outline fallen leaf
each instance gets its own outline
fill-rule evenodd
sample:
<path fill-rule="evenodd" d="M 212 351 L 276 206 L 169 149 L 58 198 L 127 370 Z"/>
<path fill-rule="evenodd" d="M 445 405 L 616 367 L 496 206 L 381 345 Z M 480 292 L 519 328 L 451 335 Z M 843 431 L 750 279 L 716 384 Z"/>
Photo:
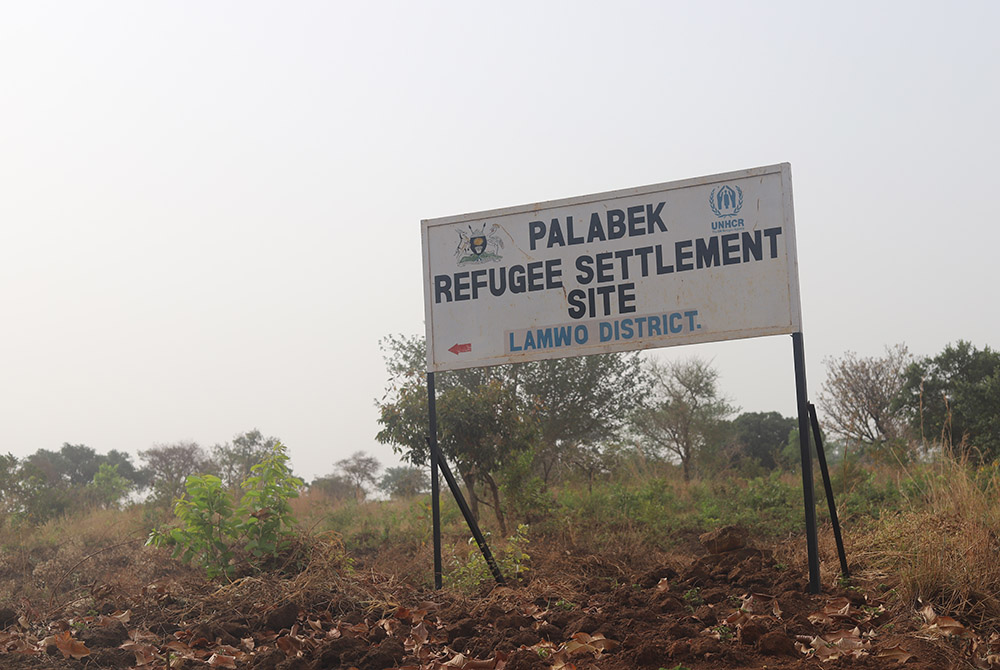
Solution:
<path fill-rule="evenodd" d="M 891 647 L 885 648 L 877 654 L 877 658 L 886 658 L 896 662 L 902 664 L 914 656 L 914 655 L 908 652 L 899 645 L 898 644 Z"/>
<path fill-rule="evenodd" d="M 236 669 L 236 661 L 235 657 L 215 653 L 209 658 L 207 663 L 210 667 L 214 667 L 232 669 Z"/>
<path fill-rule="evenodd" d="M 276 640 L 276 646 L 289 657 L 297 656 L 302 646 L 302 641 L 289 635 Z"/>
<path fill-rule="evenodd" d="M 172 640 L 163 645 L 164 648 L 178 653 L 190 655 L 191 651 L 191 647 L 185 643 L 179 640 Z"/>
<path fill-rule="evenodd" d="M 78 660 L 90 655 L 90 650 L 81 642 L 71 637 L 71 632 L 67 630 L 49 636 L 43 639 L 41 643 L 44 647 L 54 645 L 63 654 L 64 658 L 73 658 Z"/>
<path fill-rule="evenodd" d="M 416 645 L 421 645 L 426 644 L 429 634 L 426 625 L 422 622 L 411 629 L 410 635 Z"/>
<path fill-rule="evenodd" d="M 351 634 L 351 637 L 363 636 L 368 634 L 370 627 L 364 622 L 352 625 L 347 625 L 341 624 L 342 632 Z"/>
<path fill-rule="evenodd" d="M 456 668 L 464 668 L 466 662 L 466 658 L 463 653 L 458 653 L 457 655 L 448 661 L 442 664 L 443 667 Z"/>
<path fill-rule="evenodd" d="M 951 636 L 955 635 L 960 636 L 965 634 L 966 630 L 965 626 L 954 619 L 950 617 L 938 615 L 931 627 L 937 627 L 946 636 Z"/>
<path fill-rule="evenodd" d="M 862 639 L 859 629 L 856 628 L 818 636 L 797 636 L 796 649 L 805 654 L 810 654 L 822 661 L 834 660 L 843 657 L 850 657 L 857 658 L 867 655 L 870 643 Z"/>
<path fill-rule="evenodd" d="M 808 621 L 816 625 L 823 625 L 832 623 L 837 620 L 846 620 L 851 619 L 850 612 L 850 602 L 847 598 L 841 597 L 832 600 L 820 610 L 807 616 Z"/>
<path fill-rule="evenodd" d="M 753 618 L 745 611 L 741 609 L 735 611 L 723 620 L 724 624 L 730 627 L 740 626 L 750 621 Z"/>
<path fill-rule="evenodd" d="M 766 594 L 756 593 L 749 593 L 742 598 L 741 609 L 751 614 L 764 614 L 772 610 L 776 599 L 772 596 Z"/>

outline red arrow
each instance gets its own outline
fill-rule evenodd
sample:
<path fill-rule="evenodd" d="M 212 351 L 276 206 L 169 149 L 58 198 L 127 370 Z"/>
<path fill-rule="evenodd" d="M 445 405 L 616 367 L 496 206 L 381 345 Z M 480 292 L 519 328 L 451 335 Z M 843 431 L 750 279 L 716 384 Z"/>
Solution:
<path fill-rule="evenodd" d="M 472 343 L 465 343 L 463 344 L 455 344 L 447 350 L 456 355 L 463 353 L 472 352 Z"/>

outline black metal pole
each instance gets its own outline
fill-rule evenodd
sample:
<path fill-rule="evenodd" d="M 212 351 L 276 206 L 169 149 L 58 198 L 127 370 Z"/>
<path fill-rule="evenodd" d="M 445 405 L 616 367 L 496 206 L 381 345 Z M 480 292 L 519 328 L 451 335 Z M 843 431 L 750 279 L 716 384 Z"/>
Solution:
<path fill-rule="evenodd" d="M 843 577 L 848 578 L 850 575 L 835 503 L 833 491 L 819 424 L 816 409 L 813 403 L 808 404 L 813 435 L 816 443 L 817 455 L 820 467 L 832 525 Z"/>
<path fill-rule="evenodd" d="M 429 422 L 429 434 L 427 439 L 430 453 L 431 471 L 432 515 L 434 564 L 434 581 L 436 589 L 442 589 L 443 573 L 441 542 L 440 507 L 440 493 L 438 464 L 440 460 L 437 433 L 436 396 L 433 372 L 427 372 L 427 379 Z"/>
<path fill-rule="evenodd" d="M 812 463 L 809 441 L 808 395 L 807 393 L 803 336 L 801 332 L 792 333 L 794 367 L 797 401 L 800 451 L 803 485 L 809 577 L 809 592 L 815 594 L 820 593 L 820 573 Z"/>
<path fill-rule="evenodd" d="M 497 583 L 502 586 L 506 584 L 505 580 L 474 517 L 457 482 L 454 477 L 447 462 L 439 452 L 438 456 L 440 469 L 446 480 L 480 549 L 489 568 Z"/>

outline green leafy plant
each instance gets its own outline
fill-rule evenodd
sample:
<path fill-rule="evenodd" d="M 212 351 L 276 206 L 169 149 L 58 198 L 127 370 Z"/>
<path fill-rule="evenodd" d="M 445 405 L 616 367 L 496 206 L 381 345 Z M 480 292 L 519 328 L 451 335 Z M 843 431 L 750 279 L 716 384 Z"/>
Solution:
<path fill-rule="evenodd" d="M 234 529 L 238 535 L 244 538 L 243 548 L 256 558 L 275 557 L 290 545 L 295 521 L 292 515 L 289 500 L 298 496 L 298 489 L 303 483 L 301 479 L 294 477 L 288 464 L 289 459 L 283 447 L 272 449 L 261 462 L 251 467 L 251 476 L 242 483 L 243 496 L 235 515 L 238 520 Z"/>
<path fill-rule="evenodd" d="M 186 492 L 176 501 L 174 511 L 181 525 L 164 531 L 154 529 L 146 543 L 155 546 L 173 546 L 173 556 L 188 562 L 195 561 L 204 568 L 210 578 L 230 574 L 233 555 L 231 541 L 234 531 L 232 499 L 219 478 L 213 475 L 195 475 L 188 477 L 185 486 Z"/>
<path fill-rule="evenodd" d="M 700 594 L 700 591 L 697 587 L 693 587 L 684 593 L 682 597 L 689 606 L 699 606 L 705 603 Z"/>
<path fill-rule="evenodd" d="M 529 525 L 520 524 L 513 535 L 507 539 L 506 543 L 494 557 L 498 567 L 507 580 L 517 581 L 529 570 L 528 562 L 531 556 L 527 553 Z M 470 552 L 464 561 L 457 559 L 452 560 L 451 569 L 445 577 L 449 585 L 465 591 L 474 591 L 484 583 L 494 578 L 482 555 L 477 549 Z M 474 543 L 471 538 L 469 544 Z"/>
<path fill-rule="evenodd" d="M 724 624 L 721 624 L 714 627 L 713 629 L 719 636 L 720 641 L 727 642 L 733 639 L 734 633 L 732 629 Z"/>
<path fill-rule="evenodd" d="M 243 481 L 238 505 L 219 477 L 212 475 L 194 475 L 187 478 L 184 494 L 176 501 L 174 511 L 180 525 L 166 530 L 154 529 L 147 540 L 147 546 L 173 546 L 173 556 L 200 565 L 211 579 L 221 576 L 231 578 L 235 572 L 237 557 L 242 557 L 251 568 L 262 569 L 289 546 L 294 522 L 288 500 L 297 496 L 303 481 L 291 474 L 285 447 L 277 442 L 257 465 L 251 467 L 251 476 Z"/>

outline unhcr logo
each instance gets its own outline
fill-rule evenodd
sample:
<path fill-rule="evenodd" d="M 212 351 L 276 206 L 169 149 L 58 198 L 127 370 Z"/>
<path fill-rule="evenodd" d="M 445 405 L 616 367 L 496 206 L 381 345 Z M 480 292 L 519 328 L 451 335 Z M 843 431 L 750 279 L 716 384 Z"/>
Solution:
<path fill-rule="evenodd" d="M 713 231 L 743 229 L 744 223 L 742 218 L 733 219 L 740 211 L 743 205 L 743 194 L 740 187 L 727 185 L 712 189 L 709 198 L 709 203 L 714 214 L 721 219 L 729 219 L 711 222 Z"/>

